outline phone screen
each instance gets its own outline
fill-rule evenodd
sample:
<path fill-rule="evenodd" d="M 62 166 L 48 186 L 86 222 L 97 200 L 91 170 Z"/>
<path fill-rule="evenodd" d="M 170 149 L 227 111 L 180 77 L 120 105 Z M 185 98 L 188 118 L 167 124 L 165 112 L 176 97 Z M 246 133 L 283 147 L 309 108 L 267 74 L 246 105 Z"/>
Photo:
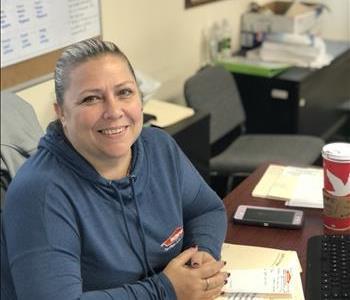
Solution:
<path fill-rule="evenodd" d="M 248 220 L 256 221 L 271 222 L 276 222 L 280 223 L 291 224 L 293 221 L 294 216 L 294 212 L 284 211 L 262 210 L 257 209 L 247 208 L 245 213 L 243 219 Z"/>

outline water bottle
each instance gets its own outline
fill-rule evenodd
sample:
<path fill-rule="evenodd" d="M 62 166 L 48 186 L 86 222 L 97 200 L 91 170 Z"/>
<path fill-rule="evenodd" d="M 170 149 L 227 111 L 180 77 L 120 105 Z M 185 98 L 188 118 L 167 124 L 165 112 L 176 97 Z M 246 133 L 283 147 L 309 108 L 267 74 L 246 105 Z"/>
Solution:
<path fill-rule="evenodd" d="M 210 58 L 211 62 L 214 62 L 220 58 L 220 41 L 221 37 L 220 30 L 221 30 L 219 24 L 216 22 L 210 27 L 209 40 Z"/>
<path fill-rule="evenodd" d="M 232 53 L 231 46 L 231 40 L 232 32 L 230 24 L 228 20 L 226 19 L 225 19 L 222 21 L 220 33 L 221 36 L 219 44 L 219 49 L 220 57 L 221 59 L 225 59 L 230 58 Z"/>

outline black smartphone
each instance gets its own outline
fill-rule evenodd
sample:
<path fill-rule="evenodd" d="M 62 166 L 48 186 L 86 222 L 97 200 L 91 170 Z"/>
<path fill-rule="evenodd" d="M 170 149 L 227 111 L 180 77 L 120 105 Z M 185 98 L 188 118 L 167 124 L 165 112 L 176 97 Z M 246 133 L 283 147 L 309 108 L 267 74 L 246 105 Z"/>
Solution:
<path fill-rule="evenodd" d="M 271 227 L 289 228 L 294 229 L 301 228 L 303 224 L 303 211 L 300 210 L 265 207 L 245 205 L 240 205 L 236 210 L 233 216 L 233 223 L 254 225 L 260 226 Z"/>

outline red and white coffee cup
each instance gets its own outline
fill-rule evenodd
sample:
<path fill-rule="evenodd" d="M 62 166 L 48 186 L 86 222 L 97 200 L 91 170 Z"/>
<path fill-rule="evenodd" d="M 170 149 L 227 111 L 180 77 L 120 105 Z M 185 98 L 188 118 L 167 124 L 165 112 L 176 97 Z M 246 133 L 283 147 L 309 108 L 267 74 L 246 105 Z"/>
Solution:
<path fill-rule="evenodd" d="M 324 146 L 322 150 L 324 175 L 324 187 L 323 191 L 324 199 L 324 225 L 328 228 L 336 230 L 343 230 L 350 229 L 350 143 L 332 143 Z"/>

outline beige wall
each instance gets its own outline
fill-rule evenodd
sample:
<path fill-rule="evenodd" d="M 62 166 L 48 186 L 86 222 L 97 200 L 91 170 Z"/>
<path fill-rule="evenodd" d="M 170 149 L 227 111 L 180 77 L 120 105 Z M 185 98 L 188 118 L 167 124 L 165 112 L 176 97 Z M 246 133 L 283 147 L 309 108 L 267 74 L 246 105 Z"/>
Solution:
<path fill-rule="evenodd" d="M 55 119 L 55 114 L 53 104 L 55 101 L 54 89 L 54 85 L 53 80 L 52 80 L 39 84 L 33 87 L 29 88 L 17 93 L 21 97 L 29 102 L 33 107 L 38 117 L 39 122 L 42 128 L 45 130 L 49 122 Z"/>
<path fill-rule="evenodd" d="M 185 0 L 154 0 L 150 1 L 138 0 L 101 0 L 101 7 L 103 39 L 115 42 L 129 57 L 134 67 L 162 82 L 161 88 L 155 96 L 160 99 L 183 103 L 183 81 L 206 62 L 205 45 L 203 38 L 204 33 L 214 21 L 221 21 L 224 17 L 229 20 L 233 29 L 233 46 L 237 49 L 239 41 L 239 28 L 240 16 L 245 10 L 251 0 L 225 0 L 185 10 L 184 5 Z M 54 118 L 52 104 L 54 100 L 53 83 L 50 81 L 17 93 L 32 104 L 39 117 L 40 124 L 45 128 L 48 122 Z"/>
<path fill-rule="evenodd" d="M 309 0 L 305 2 L 312 2 L 321 3 L 325 5 L 329 8 L 329 11 L 325 11 L 322 15 L 320 19 L 320 26 L 321 32 L 323 37 L 334 40 L 346 40 L 350 41 L 350 0 Z"/>
<path fill-rule="evenodd" d="M 239 29 L 240 15 L 244 12 L 251 1 L 247 0 L 224 0 L 190 9 L 184 10 L 184 0 L 154 0 L 150 1 L 138 0 L 101 0 L 101 6 L 103 38 L 117 43 L 128 56 L 136 68 L 162 82 L 161 88 L 155 96 L 160 99 L 183 103 L 183 84 L 185 79 L 192 74 L 207 61 L 206 48 L 204 36 L 209 27 L 216 21 L 221 21 L 226 17 L 230 22 L 233 29 L 232 37 L 234 50 L 238 48 L 239 42 Z M 332 12 L 322 23 L 326 38 L 345 39 L 350 39 L 350 0 L 320 0 L 331 7 Z M 32 103 L 39 116 L 40 121 L 43 127 L 55 116 L 51 104 L 54 100 L 53 86 L 52 82 L 47 82 L 21 92 L 18 94 Z M 268 2 L 268 0 L 261 0 L 260 3 Z"/>
<path fill-rule="evenodd" d="M 182 89 L 184 78 L 188 77 L 206 62 L 206 55 L 204 37 L 204 33 L 214 21 L 220 21 L 225 17 L 231 22 L 233 29 L 233 46 L 238 48 L 240 14 L 247 8 L 250 0 L 228 0 L 216 2 L 190 9 L 184 10 L 184 0 L 163 0 L 143 1 L 103 0 L 102 5 L 103 35 L 105 39 L 114 41 L 128 54 L 135 67 L 153 76 L 162 82 L 162 86 L 158 94 L 159 98 L 178 100 L 182 98 Z"/>

